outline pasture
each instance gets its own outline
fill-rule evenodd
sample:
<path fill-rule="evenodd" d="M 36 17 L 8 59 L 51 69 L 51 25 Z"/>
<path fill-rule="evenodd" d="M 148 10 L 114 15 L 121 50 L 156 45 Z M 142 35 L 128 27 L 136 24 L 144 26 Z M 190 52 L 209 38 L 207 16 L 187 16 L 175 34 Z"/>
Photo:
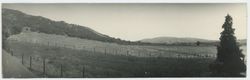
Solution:
<path fill-rule="evenodd" d="M 24 58 L 24 65 L 28 67 L 30 66 L 29 60 L 29 56 L 32 56 L 32 66 L 31 70 L 38 75 L 44 76 L 42 71 L 43 67 L 43 58 L 45 58 L 46 66 L 46 77 L 92 77 L 96 78 L 101 77 L 187 77 L 208 76 L 209 72 L 208 67 L 209 63 L 213 62 L 216 59 L 213 57 L 204 57 L 200 56 L 192 57 L 182 57 L 190 54 L 192 56 L 198 53 L 193 53 L 193 49 L 197 48 L 197 51 L 201 49 L 198 47 L 176 47 L 172 49 L 166 47 L 161 49 L 157 47 L 153 49 L 160 52 L 162 56 L 154 57 L 156 56 L 148 57 L 140 57 L 131 55 L 107 54 L 103 53 L 84 50 L 78 50 L 67 48 L 55 47 L 51 46 L 39 45 L 31 43 L 20 42 L 16 42 L 12 41 L 9 47 L 12 51 L 14 56 L 18 57 L 21 61 L 21 56 L 24 55 L 23 60 Z M 184 52 L 176 48 L 188 48 L 186 49 L 191 51 Z M 63 76 L 61 76 L 61 70 L 60 65 L 64 66 L 63 67 Z M 151 46 L 140 46 L 147 48 L 154 48 Z M 84 66 L 84 76 L 82 76 L 82 70 Z M 207 52 L 211 51 L 209 47 L 203 47 L 208 48 Z M 209 54 L 205 52 L 201 54 Z M 166 55 L 172 54 L 170 57 Z M 177 56 L 176 53 L 181 53 Z M 143 52 L 139 54 L 144 54 Z"/>
<path fill-rule="evenodd" d="M 81 77 L 94 78 L 105 78 L 110 77 L 114 78 L 139 77 L 208 77 L 210 73 L 209 70 L 209 64 L 213 62 L 216 58 L 217 51 L 215 46 L 208 45 L 194 46 L 196 45 L 184 46 L 179 45 L 177 46 L 152 46 L 130 45 L 121 45 L 113 43 L 108 43 L 90 40 L 85 39 L 73 38 L 63 36 L 55 35 L 50 35 L 42 33 L 23 33 L 18 35 L 14 35 L 8 38 L 8 41 L 6 47 L 10 50 L 7 50 L 20 60 L 20 62 L 28 68 L 39 77 L 58 77 L 77 78 Z M 243 46 L 243 53 L 247 54 L 246 53 L 246 46 Z"/>

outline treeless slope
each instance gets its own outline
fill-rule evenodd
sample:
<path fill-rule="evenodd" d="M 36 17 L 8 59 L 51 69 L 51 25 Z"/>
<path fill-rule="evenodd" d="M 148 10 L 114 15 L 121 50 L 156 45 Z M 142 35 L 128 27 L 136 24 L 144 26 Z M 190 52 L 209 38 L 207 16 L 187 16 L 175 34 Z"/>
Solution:
<path fill-rule="evenodd" d="M 17 58 L 13 57 L 5 51 L 3 49 L 2 54 L 2 68 L 3 78 L 31 78 L 36 76 L 31 72 L 24 66 L 21 64 Z"/>
<path fill-rule="evenodd" d="M 192 38 L 186 37 L 182 38 L 174 37 L 158 37 L 154 38 L 144 39 L 140 40 L 142 42 L 157 43 L 166 43 L 170 44 L 175 43 L 194 43 L 198 41 L 203 42 L 211 42 L 212 40 L 201 39 L 197 38 Z"/>

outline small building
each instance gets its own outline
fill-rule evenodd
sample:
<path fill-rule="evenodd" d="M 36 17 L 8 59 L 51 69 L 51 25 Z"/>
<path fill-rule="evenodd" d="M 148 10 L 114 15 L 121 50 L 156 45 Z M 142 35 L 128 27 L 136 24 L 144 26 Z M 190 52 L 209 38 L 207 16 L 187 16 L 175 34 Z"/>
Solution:
<path fill-rule="evenodd" d="M 22 32 L 31 32 L 31 28 L 29 27 L 23 27 Z"/>

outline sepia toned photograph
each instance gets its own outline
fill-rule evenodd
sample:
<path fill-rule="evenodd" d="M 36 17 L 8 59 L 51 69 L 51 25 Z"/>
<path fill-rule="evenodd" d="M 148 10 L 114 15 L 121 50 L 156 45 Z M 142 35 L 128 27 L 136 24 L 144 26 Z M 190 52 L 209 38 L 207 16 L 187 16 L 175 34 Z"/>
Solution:
<path fill-rule="evenodd" d="M 247 62 L 247 3 L 2 3 L 2 77 L 5 78 L 226 78 L 230 77 L 237 78 L 246 78 Z"/>

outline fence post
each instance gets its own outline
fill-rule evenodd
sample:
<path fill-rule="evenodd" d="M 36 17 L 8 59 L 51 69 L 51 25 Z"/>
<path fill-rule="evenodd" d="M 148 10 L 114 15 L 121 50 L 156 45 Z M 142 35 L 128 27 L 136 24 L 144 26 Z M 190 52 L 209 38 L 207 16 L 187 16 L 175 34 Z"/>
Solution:
<path fill-rule="evenodd" d="M 128 57 L 129 55 L 129 51 L 127 51 L 126 57 L 127 55 L 127 59 L 129 62 L 130 57 Z"/>
<path fill-rule="evenodd" d="M 30 56 L 30 69 L 32 69 L 32 56 Z"/>
<path fill-rule="evenodd" d="M 118 53 L 118 51 L 116 49 L 115 52 L 116 50 L 115 55 L 119 54 Z"/>
<path fill-rule="evenodd" d="M 82 76 L 84 79 L 85 70 L 85 66 L 83 64 L 82 69 Z"/>
<path fill-rule="evenodd" d="M 24 64 L 24 59 L 23 61 L 24 54 L 22 54 L 22 64 Z"/>
<path fill-rule="evenodd" d="M 13 50 L 10 51 L 12 56 L 13 56 Z"/>
<path fill-rule="evenodd" d="M 106 47 L 105 49 L 105 56 L 106 54 Z"/>
<path fill-rule="evenodd" d="M 45 65 L 46 67 L 45 61 L 45 57 L 43 60 L 43 73 L 45 78 L 46 72 Z"/>
<path fill-rule="evenodd" d="M 160 53 L 158 58 L 160 59 L 162 57 L 162 53 Z"/>
<path fill-rule="evenodd" d="M 140 58 L 140 51 L 138 51 L 138 55 Z"/>
<path fill-rule="evenodd" d="M 150 51 L 148 54 L 149 58 L 149 61 L 147 62 L 152 63 L 152 59 Z"/>
<path fill-rule="evenodd" d="M 62 64 L 60 66 L 60 77 L 63 77 L 63 73 Z"/>
<path fill-rule="evenodd" d="M 107 79 L 109 76 L 109 72 L 107 71 L 105 71 L 106 77 Z"/>
<path fill-rule="evenodd" d="M 128 50 L 126 56 L 128 56 L 129 52 Z"/>

